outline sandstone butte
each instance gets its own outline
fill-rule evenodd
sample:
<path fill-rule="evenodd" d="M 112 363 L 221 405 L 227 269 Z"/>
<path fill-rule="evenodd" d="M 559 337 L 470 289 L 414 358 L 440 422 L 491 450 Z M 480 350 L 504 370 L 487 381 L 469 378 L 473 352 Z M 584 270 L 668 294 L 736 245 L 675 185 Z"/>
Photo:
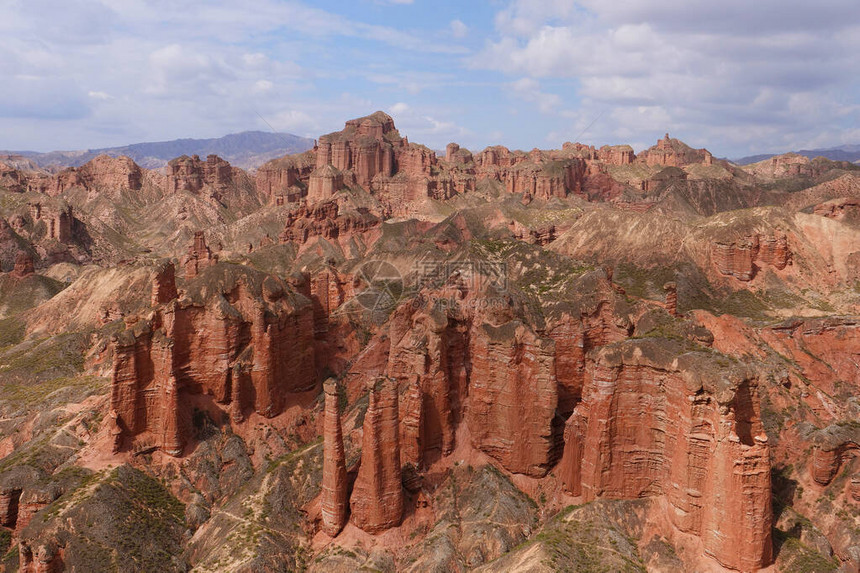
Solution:
<path fill-rule="evenodd" d="M 789 155 L 741 168 L 666 136 L 649 149 L 567 143 L 559 150 L 512 151 L 499 145 L 474 153 L 452 142 L 441 155 L 400 135 L 390 116 L 378 111 L 319 138 L 312 151 L 271 161 L 251 175 L 214 156 L 176 158 L 161 174 L 143 169 L 127 158 L 98 157 L 84 166 L 52 174 L 0 166 L 0 187 L 10 194 L 30 193 L 14 212 L 0 209 L 0 322 L 0 385 L 31 376 L 35 384 L 69 384 L 61 418 L 48 399 L 34 418 L 0 400 L 3 410 L 23 431 L 0 434 L 0 524 L 18 547 L 7 558 L 21 571 L 89 570 L 95 550 L 75 544 L 96 534 L 84 529 L 119 482 L 156 479 L 121 495 L 156 513 L 134 517 L 158 525 L 129 539 L 108 520 L 98 526 L 99 539 L 170 557 L 155 569 L 248 570 L 467 570 L 562 570 L 609 558 L 581 540 L 597 529 L 629 563 L 650 570 L 785 570 L 811 563 L 826 570 L 860 571 L 860 429 L 860 335 L 854 284 L 860 279 L 859 179 L 850 166 Z M 384 311 L 368 309 L 365 296 L 391 286 L 364 267 L 369 260 L 395 265 L 404 281 Z M 77 370 L 38 361 L 28 344 L 50 358 L 52 345 L 85 356 Z M 19 290 L 39 283 L 56 290 L 20 310 Z M 77 393 L 70 381 L 106 380 L 105 393 Z M 148 206 L 138 222 L 122 218 L 129 196 Z M 123 478 L 78 473 L 122 464 Z M 806 178 L 809 187 L 779 191 L 785 178 Z M 571 524 L 581 504 L 597 521 Z M 50 281 L 69 276 L 65 290 Z M 153 542 L 161 553 L 135 545 Z"/>

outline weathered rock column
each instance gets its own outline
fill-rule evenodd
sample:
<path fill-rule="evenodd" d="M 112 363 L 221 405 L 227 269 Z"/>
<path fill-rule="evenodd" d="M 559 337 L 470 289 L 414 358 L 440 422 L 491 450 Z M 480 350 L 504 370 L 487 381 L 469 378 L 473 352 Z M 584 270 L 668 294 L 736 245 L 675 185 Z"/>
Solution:
<path fill-rule="evenodd" d="M 324 434 L 323 438 L 324 452 L 321 507 L 323 527 L 323 531 L 331 537 L 335 537 L 343 528 L 347 520 L 348 511 L 346 463 L 338 398 L 338 385 L 334 379 L 329 379 L 324 383 L 325 403 Z"/>
<path fill-rule="evenodd" d="M 23 278 L 34 274 L 34 264 L 32 256 L 30 254 L 23 252 L 19 252 L 17 256 L 14 268 L 11 275 L 17 278 Z"/>
<path fill-rule="evenodd" d="M 674 281 L 664 284 L 663 288 L 666 294 L 665 307 L 669 314 L 675 317 L 680 316 L 677 310 L 677 285 Z"/>
<path fill-rule="evenodd" d="M 176 378 L 171 374 L 168 378 L 164 388 L 163 417 L 162 425 L 163 427 L 163 434 L 161 448 L 164 452 L 171 456 L 177 457 L 182 454 L 185 444 L 184 436 L 182 434 L 180 416 L 179 390 Z"/>
<path fill-rule="evenodd" d="M 379 533 L 400 524 L 403 511 L 403 497 L 399 441 L 398 404 L 397 380 L 389 378 L 378 378 L 370 389 L 369 405 L 365 417 L 363 429 L 362 459 L 350 502 L 353 522 L 360 528 L 370 533 Z"/>

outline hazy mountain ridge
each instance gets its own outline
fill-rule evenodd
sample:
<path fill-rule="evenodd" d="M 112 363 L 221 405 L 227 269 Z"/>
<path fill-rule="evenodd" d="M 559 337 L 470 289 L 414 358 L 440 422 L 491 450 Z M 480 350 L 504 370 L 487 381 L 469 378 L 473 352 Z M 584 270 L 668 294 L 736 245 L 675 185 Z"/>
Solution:
<path fill-rule="evenodd" d="M 139 143 L 118 147 L 87 150 L 41 152 L 25 151 L 4 151 L 0 153 L 25 157 L 42 168 L 55 168 L 78 167 L 103 154 L 115 157 L 128 156 L 142 167 L 153 169 L 164 166 L 169 160 L 182 155 L 197 155 L 204 157 L 209 154 L 215 154 L 230 162 L 234 166 L 246 169 L 253 169 L 272 159 L 289 154 L 300 153 L 313 147 L 313 140 L 287 133 L 278 133 L 255 131 L 246 131 L 218 138 L 202 139 L 186 138 L 168 141 Z"/>
<path fill-rule="evenodd" d="M 843 161 L 856 162 L 860 161 L 860 145 L 844 145 L 838 147 L 803 150 L 793 152 L 811 159 L 818 157 L 823 157 L 835 161 Z M 780 154 L 758 154 L 736 159 L 730 160 L 739 165 L 746 165 L 759 162 L 773 157 Z"/>

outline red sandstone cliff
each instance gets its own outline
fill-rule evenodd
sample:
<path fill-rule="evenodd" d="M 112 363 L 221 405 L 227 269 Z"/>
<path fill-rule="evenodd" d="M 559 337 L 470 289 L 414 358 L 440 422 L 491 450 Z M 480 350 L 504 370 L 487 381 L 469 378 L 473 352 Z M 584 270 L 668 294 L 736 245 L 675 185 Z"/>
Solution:
<path fill-rule="evenodd" d="M 636 157 L 636 161 L 651 166 L 680 167 L 694 163 L 700 163 L 710 166 L 713 162 L 713 156 L 705 149 L 694 150 L 679 140 L 670 138 L 667 133 L 656 145 L 642 152 Z"/>
<path fill-rule="evenodd" d="M 522 323 L 514 321 L 496 327 L 485 323 L 472 332 L 472 376 L 469 387 L 469 406 L 466 417 L 475 447 L 495 458 L 509 471 L 539 477 L 546 474 L 555 461 L 555 437 L 553 433 L 553 421 L 558 401 L 558 388 L 555 376 L 555 348 L 552 340 L 538 337 Z"/>
<path fill-rule="evenodd" d="M 52 196 L 57 196 L 75 187 L 79 187 L 89 191 L 139 190 L 143 182 L 143 171 L 134 161 L 127 157 L 110 157 L 106 155 L 100 155 L 79 168 L 69 168 L 53 176 L 43 176 L 31 178 L 28 183 L 29 191 L 43 193 Z"/>
<path fill-rule="evenodd" d="M 255 183 L 258 192 L 261 196 L 269 197 L 271 202 L 280 205 L 290 202 L 299 202 L 307 193 L 306 184 L 316 165 L 316 160 L 313 152 L 306 152 L 301 154 L 285 157 L 271 161 L 261 166 L 257 171 Z"/>
<path fill-rule="evenodd" d="M 785 233 L 777 233 L 772 236 L 752 235 L 747 237 L 742 240 L 729 243 L 718 242 L 713 244 L 711 254 L 713 262 L 719 272 L 724 275 L 732 276 L 742 281 L 749 281 L 754 278 L 761 263 L 782 271 L 791 261 L 791 253 Z"/>
<path fill-rule="evenodd" d="M 739 367 L 725 368 L 716 357 L 700 353 L 683 354 L 675 343 L 660 339 L 631 340 L 603 348 L 589 365 L 582 401 L 566 424 L 564 456 L 559 470 L 568 490 L 589 500 L 601 497 L 629 498 L 664 494 L 675 511 L 669 516 L 680 530 L 701 535 L 706 551 L 727 567 L 748 571 L 768 565 L 771 559 L 770 465 L 767 441 L 759 414 L 757 381 L 752 372 Z"/>
<path fill-rule="evenodd" d="M 324 201 L 313 205 L 303 204 L 297 209 L 287 214 L 284 229 L 278 238 L 281 243 L 293 242 L 301 246 L 316 237 L 332 240 L 341 240 L 348 241 L 353 234 L 363 234 L 376 228 L 382 223 L 381 219 L 365 208 L 360 208 L 342 213 L 337 202 L 333 201 Z"/>
<path fill-rule="evenodd" d="M 271 418 L 281 412 L 290 393 L 306 391 L 315 386 L 311 301 L 295 293 L 279 279 L 236 265 L 215 265 L 188 284 L 185 296 L 156 306 L 150 318 L 140 320 L 116 338 L 111 403 L 116 422 L 116 449 L 157 447 L 172 455 L 181 455 L 188 436 L 188 408 L 184 406 L 186 394 L 207 394 L 221 404 L 232 404 L 235 419 L 240 419 L 246 408 Z M 156 285 L 155 293 L 171 292 L 170 285 Z"/>
<path fill-rule="evenodd" d="M 233 182 L 233 170 L 230 164 L 216 155 L 209 155 L 204 162 L 197 155 L 190 157 L 184 156 L 171 160 L 168 164 L 168 171 L 165 182 L 165 189 L 168 194 L 183 191 L 194 193 L 200 193 L 206 187 L 217 193 L 223 190 Z"/>

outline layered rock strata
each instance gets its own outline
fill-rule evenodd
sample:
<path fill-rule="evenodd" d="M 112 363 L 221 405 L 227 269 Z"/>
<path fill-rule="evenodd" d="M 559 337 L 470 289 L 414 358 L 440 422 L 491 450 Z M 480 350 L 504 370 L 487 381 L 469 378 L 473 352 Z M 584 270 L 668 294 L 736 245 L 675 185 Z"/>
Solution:
<path fill-rule="evenodd" d="M 247 408 L 270 418 L 282 412 L 291 393 L 307 391 L 315 386 L 313 334 L 313 311 L 309 300 L 293 291 L 280 279 L 237 265 L 216 265 L 186 285 L 187 293 L 182 299 L 174 299 L 155 308 L 149 317 L 138 321 L 115 339 L 111 407 L 116 423 L 114 450 L 159 448 L 172 455 L 181 454 L 189 436 L 187 394 L 207 394 L 220 404 L 230 405 L 235 420 L 241 420 Z"/>
<path fill-rule="evenodd" d="M 683 353 L 677 344 L 660 338 L 620 342 L 601 349 L 588 369 L 582 402 L 576 407 L 565 428 L 565 449 L 559 472 L 567 490 L 588 500 L 604 497 L 631 499 L 646 496 L 664 495 L 673 509 L 669 517 L 680 530 L 701 536 L 705 551 L 727 567 L 747 571 L 767 566 L 772 558 L 770 469 L 768 443 L 760 419 L 757 381 L 753 372 L 739 366 L 725 366 L 718 357 L 702 353 Z"/>
<path fill-rule="evenodd" d="M 768 265 L 779 270 L 784 269 L 791 261 L 791 253 L 786 235 L 782 233 L 777 233 L 773 235 L 763 235 L 757 234 L 748 236 L 741 240 L 728 243 L 718 242 L 713 245 L 711 252 L 714 265 L 721 274 L 734 277 L 742 281 L 750 281 L 756 276 L 760 264 Z"/>
<path fill-rule="evenodd" d="M 361 234 L 378 227 L 381 223 L 381 219 L 365 208 L 342 213 L 336 201 L 325 201 L 314 205 L 304 204 L 297 209 L 288 213 L 284 229 L 279 236 L 279 242 L 284 243 L 292 242 L 303 245 L 314 238 L 319 237 L 330 240 L 335 240 L 347 237 L 353 234 Z"/>
<path fill-rule="evenodd" d="M 34 177 L 28 181 L 28 190 L 53 196 L 59 195 L 73 188 L 81 188 L 89 191 L 114 190 L 126 190 L 135 191 L 141 189 L 144 177 L 144 172 L 134 161 L 127 157 L 110 157 L 106 155 L 100 155 L 79 168 L 68 168 L 53 176 Z"/>
<path fill-rule="evenodd" d="M 233 170 L 228 162 L 215 155 L 208 155 L 205 162 L 195 155 L 190 157 L 185 155 L 172 160 L 168 163 L 168 173 L 166 177 L 165 189 L 169 193 L 185 192 L 198 193 L 207 187 L 217 192 L 222 190 L 233 182 Z"/>
<path fill-rule="evenodd" d="M 553 434 L 553 421 L 558 401 L 558 391 L 555 375 L 555 348 L 552 339 L 540 337 L 519 321 L 512 321 L 499 326 L 484 324 L 472 331 L 472 374 L 469 386 L 469 406 L 466 415 L 474 446 L 495 458 L 509 471 L 540 477 L 546 474 L 554 461 L 555 440 Z"/>

